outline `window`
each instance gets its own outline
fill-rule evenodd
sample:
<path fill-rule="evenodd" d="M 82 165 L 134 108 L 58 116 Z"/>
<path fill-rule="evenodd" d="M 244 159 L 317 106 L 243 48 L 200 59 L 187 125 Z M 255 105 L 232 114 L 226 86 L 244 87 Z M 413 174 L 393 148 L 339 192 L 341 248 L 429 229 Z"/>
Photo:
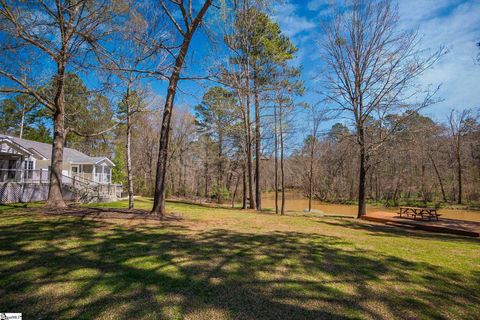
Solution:
<path fill-rule="evenodd" d="M 25 160 L 24 163 L 24 169 L 27 170 L 33 170 L 33 166 L 34 162 L 30 160 Z"/>
<path fill-rule="evenodd" d="M 8 179 L 15 179 L 17 172 L 17 160 L 8 160 L 8 173 L 7 175 Z"/>
<path fill-rule="evenodd" d="M 32 179 L 33 175 L 34 163 L 34 161 L 30 160 L 26 160 L 25 159 L 24 164 L 25 175 L 24 175 L 26 179 Z"/>

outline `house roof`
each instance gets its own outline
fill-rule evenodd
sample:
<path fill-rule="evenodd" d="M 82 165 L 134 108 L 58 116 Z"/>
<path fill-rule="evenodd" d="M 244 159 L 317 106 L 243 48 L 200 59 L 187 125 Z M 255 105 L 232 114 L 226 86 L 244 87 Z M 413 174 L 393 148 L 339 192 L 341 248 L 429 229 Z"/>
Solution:
<path fill-rule="evenodd" d="M 0 135 L 0 139 L 6 139 L 16 144 L 22 148 L 31 152 L 33 156 L 39 157 L 40 159 L 47 160 L 51 159 L 52 149 L 52 145 L 50 144 L 35 141 L 23 139 L 16 137 L 5 135 Z M 108 162 L 113 166 L 114 166 L 113 162 L 106 157 L 92 157 L 85 154 L 75 149 L 65 147 L 63 161 L 71 163 L 92 164 L 96 164 L 104 160 Z"/>

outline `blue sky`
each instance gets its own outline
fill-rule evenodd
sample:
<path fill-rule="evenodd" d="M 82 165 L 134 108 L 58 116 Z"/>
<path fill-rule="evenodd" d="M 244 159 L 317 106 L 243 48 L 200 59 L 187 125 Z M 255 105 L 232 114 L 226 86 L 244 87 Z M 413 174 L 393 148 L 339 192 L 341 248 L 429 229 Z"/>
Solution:
<path fill-rule="evenodd" d="M 417 29 L 422 39 L 422 47 L 434 49 L 444 45 L 450 50 L 437 64 L 418 79 L 421 85 L 441 85 L 437 97 L 443 100 L 423 112 L 438 121 L 444 121 L 450 109 L 459 109 L 480 107 L 480 63 L 475 63 L 475 58 L 480 51 L 476 45 L 480 40 L 480 0 L 402 0 L 398 2 L 401 20 L 400 27 L 407 30 Z M 314 104 L 320 99 L 316 92 L 319 84 L 313 79 L 319 75 L 322 65 L 319 53 L 319 44 L 323 37 L 319 25 L 332 9 L 333 0 L 279 0 L 275 3 L 270 14 L 272 18 L 279 23 L 284 33 L 289 36 L 299 50 L 293 63 L 303 68 L 302 76 L 308 93 L 298 100 Z M 222 32 L 218 29 L 219 9 L 211 7 L 208 14 L 209 38 L 204 30 L 197 33 L 192 42 L 184 74 L 203 75 L 227 58 L 226 54 L 218 51 L 222 46 Z M 181 81 L 176 99 L 176 106 L 185 105 L 191 109 L 200 102 L 203 94 L 209 86 L 217 85 L 211 81 Z M 151 86 L 155 94 L 161 98 L 166 95 L 166 82 L 150 79 L 145 81 L 147 86 Z M 39 59 L 38 73 L 34 77 L 44 77 L 46 82 L 51 78 L 50 65 Z M 94 87 L 98 82 L 94 76 L 81 75 L 87 85 Z M 163 105 L 157 100 L 158 106 Z M 337 121 L 345 122 L 344 118 Z"/>
<path fill-rule="evenodd" d="M 422 39 L 421 43 L 424 49 L 430 48 L 434 49 L 444 45 L 448 49 L 448 53 L 430 70 L 418 79 L 419 83 L 423 85 L 442 85 L 437 97 L 443 100 L 423 112 L 439 121 L 443 121 L 451 108 L 460 109 L 476 107 L 480 107 L 480 65 L 475 64 L 475 57 L 479 50 L 475 43 L 480 42 L 480 0 L 403 0 L 398 3 L 402 29 L 417 29 Z M 286 0 L 275 5 L 271 15 L 280 25 L 284 33 L 290 37 L 299 50 L 294 63 L 303 67 L 303 79 L 309 93 L 301 99 L 307 102 L 314 103 L 318 100 L 318 96 L 313 93 L 316 85 L 314 78 L 318 73 L 321 66 L 318 43 L 323 38 L 318 23 L 331 11 L 333 0 Z M 212 51 L 209 44 L 204 35 L 198 34 L 194 40 L 192 49 L 195 60 L 195 65 L 190 65 L 191 73 L 201 73 L 212 64 Z M 177 104 L 193 105 L 199 102 L 206 87 L 214 84 L 207 82 L 185 82 L 180 85 L 183 90 L 177 97 Z M 158 94 L 163 95 L 160 89 Z"/>
<path fill-rule="evenodd" d="M 443 100 L 423 112 L 441 122 L 451 108 L 459 109 L 480 107 L 480 65 L 476 65 L 474 60 L 478 51 L 476 44 L 480 39 L 480 0 L 461 1 L 457 0 L 402 0 L 398 2 L 401 28 L 418 30 L 423 48 L 429 48 L 434 49 L 444 45 L 449 51 L 435 66 L 418 79 L 421 84 L 442 85 L 437 97 Z M 299 48 L 298 63 L 303 65 L 304 72 L 303 76 L 307 86 L 316 86 L 311 77 L 317 74 L 319 61 L 318 54 L 318 43 L 322 37 L 317 22 L 330 12 L 333 1 L 325 0 L 295 1 L 291 0 L 277 6 L 276 19 L 286 34 L 290 36 Z"/>

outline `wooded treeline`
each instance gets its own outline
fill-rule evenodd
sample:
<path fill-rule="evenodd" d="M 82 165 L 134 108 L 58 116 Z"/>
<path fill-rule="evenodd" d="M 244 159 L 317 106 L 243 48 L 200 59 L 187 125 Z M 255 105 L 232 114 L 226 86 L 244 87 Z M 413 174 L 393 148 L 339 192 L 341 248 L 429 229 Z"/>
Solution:
<path fill-rule="evenodd" d="M 426 116 L 416 113 L 403 115 L 408 118 L 393 139 L 386 144 L 371 160 L 373 163 L 367 175 L 367 200 L 393 206 L 405 203 L 421 203 L 433 205 L 443 203 L 477 203 L 480 199 L 480 124 L 478 116 L 479 109 L 459 112 L 454 110 L 441 122 L 436 122 Z M 351 130 L 343 124 L 337 123 L 329 130 L 314 138 L 310 136 L 306 139 L 303 146 L 295 151 L 289 161 L 290 188 L 302 189 L 307 196 L 310 176 L 308 170 L 311 160 L 310 152 L 312 144 L 316 144 L 313 160 L 313 194 L 316 199 L 328 201 L 353 201 L 358 193 L 358 154 Z M 372 126 L 371 131 L 382 131 L 378 126 Z"/>
<path fill-rule="evenodd" d="M 423 115 L 423 109 L 433 106 L 440 98 L 435 87 L 422 87 L 416 80 L 446 53 L 443 48 L 422 49 L 417 33 L 399 28 L 398 8 L 388 0 L 338 2 L 329 16 L 317 26 L 325 36 L 316 46 L 320 54 L 314 88 L 304 83 L 300 68 L 294 62 L 297 48 L 271 17 L 271 9 L 275 2 L 262 0 L 202 1 L 49 1 L 29 2 L 0 0 L 0 21 L 3 53 L 0 62 L 0 91 L 5 97 L 0 103 L 0 132 L 53 143 L 51 182 L 48 206 L 63 206 L 61 176 L 63 148 L 69 146 L 93 155 L 110 155 L 115 161 L 114 180 L 128 189 L 130 208 L 134 205 L 133 194 L 155 197 L 152 212 L 163 214 L 165 196 L 200 197 L 262 211 L 262 192 L 274 191 L 276 200 L 275 212 L 283 214 L 285 210 L 284 192 L 289 188 L 302 190 L 307 197 L 327 201 L 357 201 L 359 206 L 358 216 L 365 214 L 365 201 L 374 200 L 394 205 L 405 200 L 429 202 L 469 203 L 479 200 L 480 176 L 478 108 L 451 112 L 449 116 L 435 121 Z M 178 84 L 189 80 L 202 81 L 207 87 L 198 104 L 176 104 Z M 202 44 L 212 48 L 210 68 L 198 71 L 198 58 L 190 52 L 200 45 L 191 41 L 199 33 L 211 42 Z M 316 103 L 308 104 L 301 101 L 305 92 L 318 92 Z M 152 89 L 153 85 L 162 87 L 162 94 Z"/>

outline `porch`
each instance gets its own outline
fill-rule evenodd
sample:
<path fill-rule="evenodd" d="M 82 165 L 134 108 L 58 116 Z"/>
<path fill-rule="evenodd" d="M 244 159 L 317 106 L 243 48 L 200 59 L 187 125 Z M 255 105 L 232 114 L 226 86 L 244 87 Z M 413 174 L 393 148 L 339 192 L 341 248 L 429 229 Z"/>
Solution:
<path fill-rule="evenodd" d="M 49 169 L 34 169 L 12 168 L 7 169 L 1 168 L 0 171 L 0 183 L 12 182 L 23 183 L 49 183 Z M 98 173 L 90 172 L 71 172 L 71 175 L 67 170 L 63 170 L 63 178 L 72 178 L 70 179 L 63 179 L 67 181 L 74 180 L 81 182 L 97 184 L 111 184 L 111 172 L 102 172 Z"/>
<path fill-rule="evenodd" d="M 0 152 L 0 182 L 48 182 L 48 169 L 44 169 L 34 170 L 34 166 L 35 162 L 31 158 L 21 154 L 4 153 Z"/>
<path fill-rule="evenodd" d="M 112 168 L 102 163 L 102 164 L 98 165 L 88 164 L 71 164 L 70 174 L 66 174 L 72 178 L 76 178 L 80 180 L 84 180 L 88 182 L 92 182 L 100 184 L 111 184 L 111 172 Z"/>
<path fill-rule="evenodd" d="M 25 169 L 0 169 L 0 183 L 14 182 L 19 183 L 49 183 L 49 173 L 48 169 L 41 169 L 33 170 Z"/>

